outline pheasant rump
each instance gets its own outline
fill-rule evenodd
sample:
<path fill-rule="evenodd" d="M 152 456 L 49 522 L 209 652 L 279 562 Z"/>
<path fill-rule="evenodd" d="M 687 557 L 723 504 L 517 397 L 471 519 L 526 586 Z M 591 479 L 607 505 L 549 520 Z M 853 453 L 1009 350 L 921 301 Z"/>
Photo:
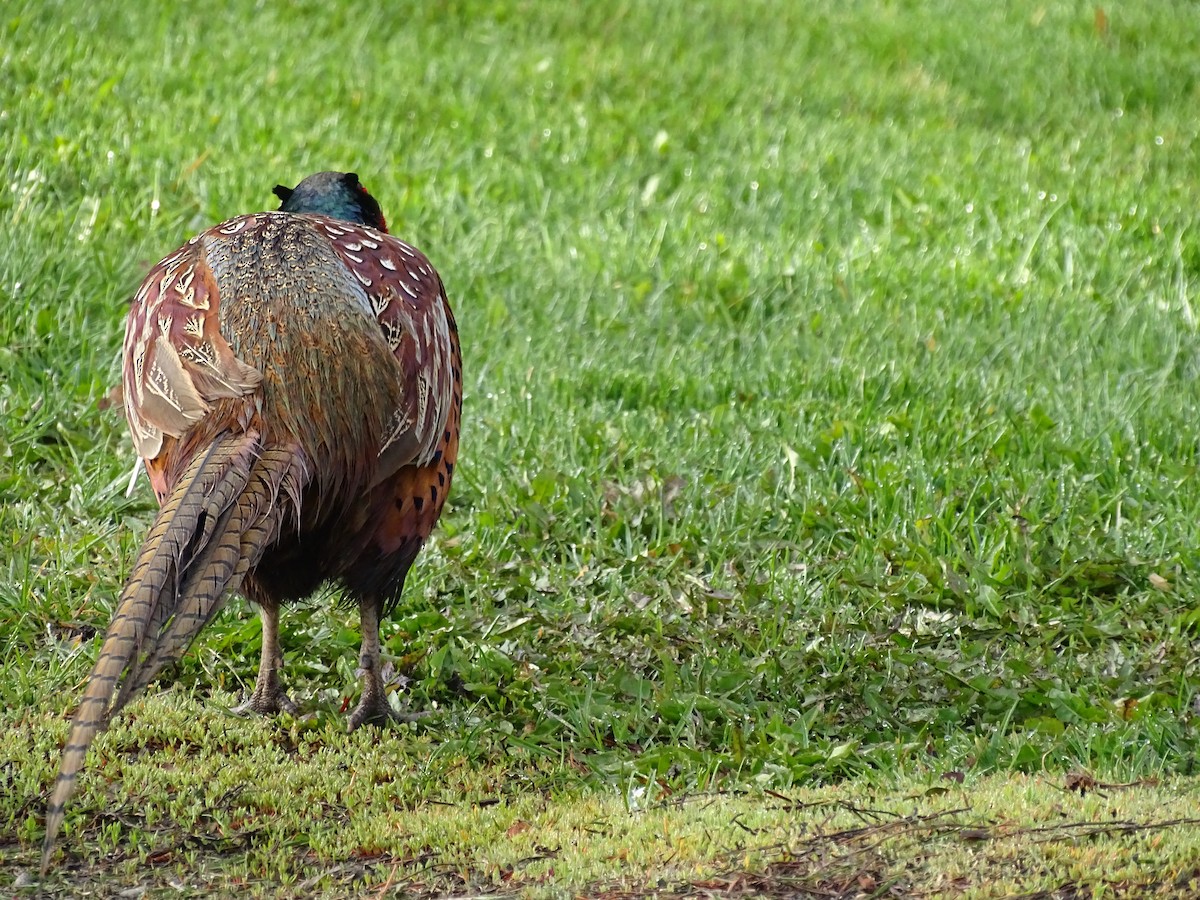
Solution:
<path fill-rule="evenodd" d="M 125 411 L 134 443 L 161 507 L 136 558 L 74 720 L 48 810 L 42 869 L 47 867 L 65 807 L 93 738 L 125 703 L 182 654 L 231 593 L 239 589 L 260 608 L 263 630 L 259 676 L 245 708 L 264 713 L 295 709 L 280 683 L 279 610 L 331 580 L 360 609 L 362 696 L 349 721 L 351 728 L 396 717 L 386 699 L 380 668 L 379 621 L 398 599 L 410 567 L 438 518 L 449 490 L 457 457 L 461 403 L 461 358 L 455 323 L 439 276 L 421 252 L 389 234 L 379 206 L 353 174 L 321 172 L 292 189 L 276 186 L 280 210 L 236 217 L 198 234 L 152 269 L 136 294 L 125 328 L 123 383 Z"/>

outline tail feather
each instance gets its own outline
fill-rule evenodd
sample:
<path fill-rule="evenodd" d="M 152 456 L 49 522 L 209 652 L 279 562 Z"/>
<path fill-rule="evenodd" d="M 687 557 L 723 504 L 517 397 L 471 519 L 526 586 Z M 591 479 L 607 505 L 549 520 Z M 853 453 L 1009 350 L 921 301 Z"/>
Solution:
<path fill-rule="evenodd" d="M 280 491 L 297 468 L 298 457 L 290 450 L 272 449 L 264 451 L 240 486 L 241 493 L 212 530 L 218 538 L 207 541 L 202 552 L 190 563 L 179 591 L 180 602 L 135 676 L 127 677 L 113 709 L 113 713 L 150 683 L 162 668 L 180 659 L 194 639 L 221 609 L 226 598 L 239 588 L 248 570 L 257 563 L 265 549 L 278 536 Z"/>
<path fill-rule="evenodd" d="M 132 667 L 109 711 L 110 718 L 151 682 L 164 667 L 179 659 L 193 640 L 223 605 L 224 599 L 239 587 L 241 579 L 232 578 L 241 544 L 240 533 L 242 522 L 239 506 L 233 505 L 219 518 L 216 539 L 210 539 L 199 556 L 191 562 L 184 580 L 178 589 L 179 605 L 164 623 L 160 623 L 157 630 L 158 638 L 143 660 Z M 231 550 L 234 558 L 228 559 Z"/>
<path fill-rule="evenodd" d="M 219 609 L 225 596 L 239 585 L 250 565 L 244 559 L 248 550 L 257 559 L 276 534 L 276 528 L 257 527 L 263 509 L 274 510 L 277 498 L 267 491 L 281 482 L 258 475 L 260 456 L 274 459 L 278 451 L 262 452 L 257 433 L 222 436 L 193 460 L 162 506 L 141 549 L 72 722 L 59 773 L 47 808 L 41 872 L 46 873 L 56 836 L 90 744 L 115 711 L 140 690 L 167 663 L 181 656 L 196 634 Z"/>
<path fill-rule="evenodd" d="M 187 524 L 193 529 L 190 536 L 185 533 L 186 543 L 174 560 L 174 580 L 148 588 L 159 598 L 143 634 L 151 636 L 145 655 L 140 653 L 131 658 L 119 692 L 106 713 L 110 719 L 157 674 L 173 657 L 163 658 L 164 638 L 197 601 L 189 585 L 194 583 L 193 573 L 204 567 L 214 548 L 229 527 L 236 505 L 233 501 L 246 484 L 250 463 L 256 448 L 244 439 L 237 442 L 231 454 L 218 453 L 216 463 L 220 474 L 206 478 L 203 470 L 196 476 L 205 489 L 196 520 Z M 224 594 L 218 585 L 214 603 Z M 191 632 L 193 637 L 200 630 L 202 623 Z M 147 590 L 143 583 L 138 590 Z M 236 589 L 237 585 L 230 585 L 229 590 Z"/>
<path fill-rule="evenodd" d="M 252 488 L 248 492 L 258 503 L 250 507 L 242 544 L 241 560 L 235 574 L 240 582 L 247 570 L 258 564 L 264 551 L 283 526 L 285 514 L 290 515 L 292 527 L 299 530 L 302 494 L 308 479 L 308 470 L 303 452 L 297 447 L 266 450 L 252 474 Z"/>

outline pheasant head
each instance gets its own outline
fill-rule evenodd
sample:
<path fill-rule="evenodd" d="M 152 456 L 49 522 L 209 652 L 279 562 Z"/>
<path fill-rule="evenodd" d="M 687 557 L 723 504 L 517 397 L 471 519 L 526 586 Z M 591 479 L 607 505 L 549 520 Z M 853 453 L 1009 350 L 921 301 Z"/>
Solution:
<path fill-rule="evenodd" d="M 319 214 L 374 228 L 379 231 L 387 233 L 386 223 L 379 204 L 366 190 L 355 173 L 322 172 L 307 177 L 294 188 L 278 185 L 272 190 L 282 202 L 280 211 L 295 213 Z"/>

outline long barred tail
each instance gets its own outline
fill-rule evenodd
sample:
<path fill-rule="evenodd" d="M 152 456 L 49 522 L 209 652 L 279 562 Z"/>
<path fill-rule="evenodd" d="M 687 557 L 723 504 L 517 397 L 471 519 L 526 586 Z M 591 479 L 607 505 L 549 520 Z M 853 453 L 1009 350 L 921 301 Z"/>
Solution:
<path fill-rule="evenodd" d="M 282 515 L 298 512 L 298 500 L 307 475 L 302 457 L 293 450 L 263 449 L 256 434 L 224 435 L 195 457 L 162 506 L 142 546 L 74 718 L 47 813 L 41 868 L 45 875 L 65 809 L 93 738 L 126 702 L 143 689 L 165 665 L 178 660 L 278 534 Z"/>

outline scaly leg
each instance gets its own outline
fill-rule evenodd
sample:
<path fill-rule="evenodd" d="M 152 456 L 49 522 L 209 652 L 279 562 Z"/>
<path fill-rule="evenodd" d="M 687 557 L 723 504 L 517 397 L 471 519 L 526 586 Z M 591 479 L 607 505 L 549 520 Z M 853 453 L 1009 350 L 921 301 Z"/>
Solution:
<path fill-rule="evenodd" d="M 361 646 L 359 664 L 363 684 L 360 702 L 350 716 L 349 729 L 354 730 L 364 724 L 383 726 L 390 721 L 407 722 L 421 718 L 422 714 L 402 713 L 395 711 L 389 704 L 382 678 L 380 654 L 379 621 L 381 605 L 376 598 L 365 597 L 360 600 Z"/>
<path fill-rule="evenodd" d="M 282 666 L 282 655 L 278 642 L 279 606 L 263 604 L 259 608 L 263 628 L 260 667 L 254 690 L 249 699 L 233 711 L 241 714 L 256 713 L 267 715 L 282 712 L 294 714 L 297 710 L 295 703 L 287 696 L 279 681 L 279 671 Z"/>

